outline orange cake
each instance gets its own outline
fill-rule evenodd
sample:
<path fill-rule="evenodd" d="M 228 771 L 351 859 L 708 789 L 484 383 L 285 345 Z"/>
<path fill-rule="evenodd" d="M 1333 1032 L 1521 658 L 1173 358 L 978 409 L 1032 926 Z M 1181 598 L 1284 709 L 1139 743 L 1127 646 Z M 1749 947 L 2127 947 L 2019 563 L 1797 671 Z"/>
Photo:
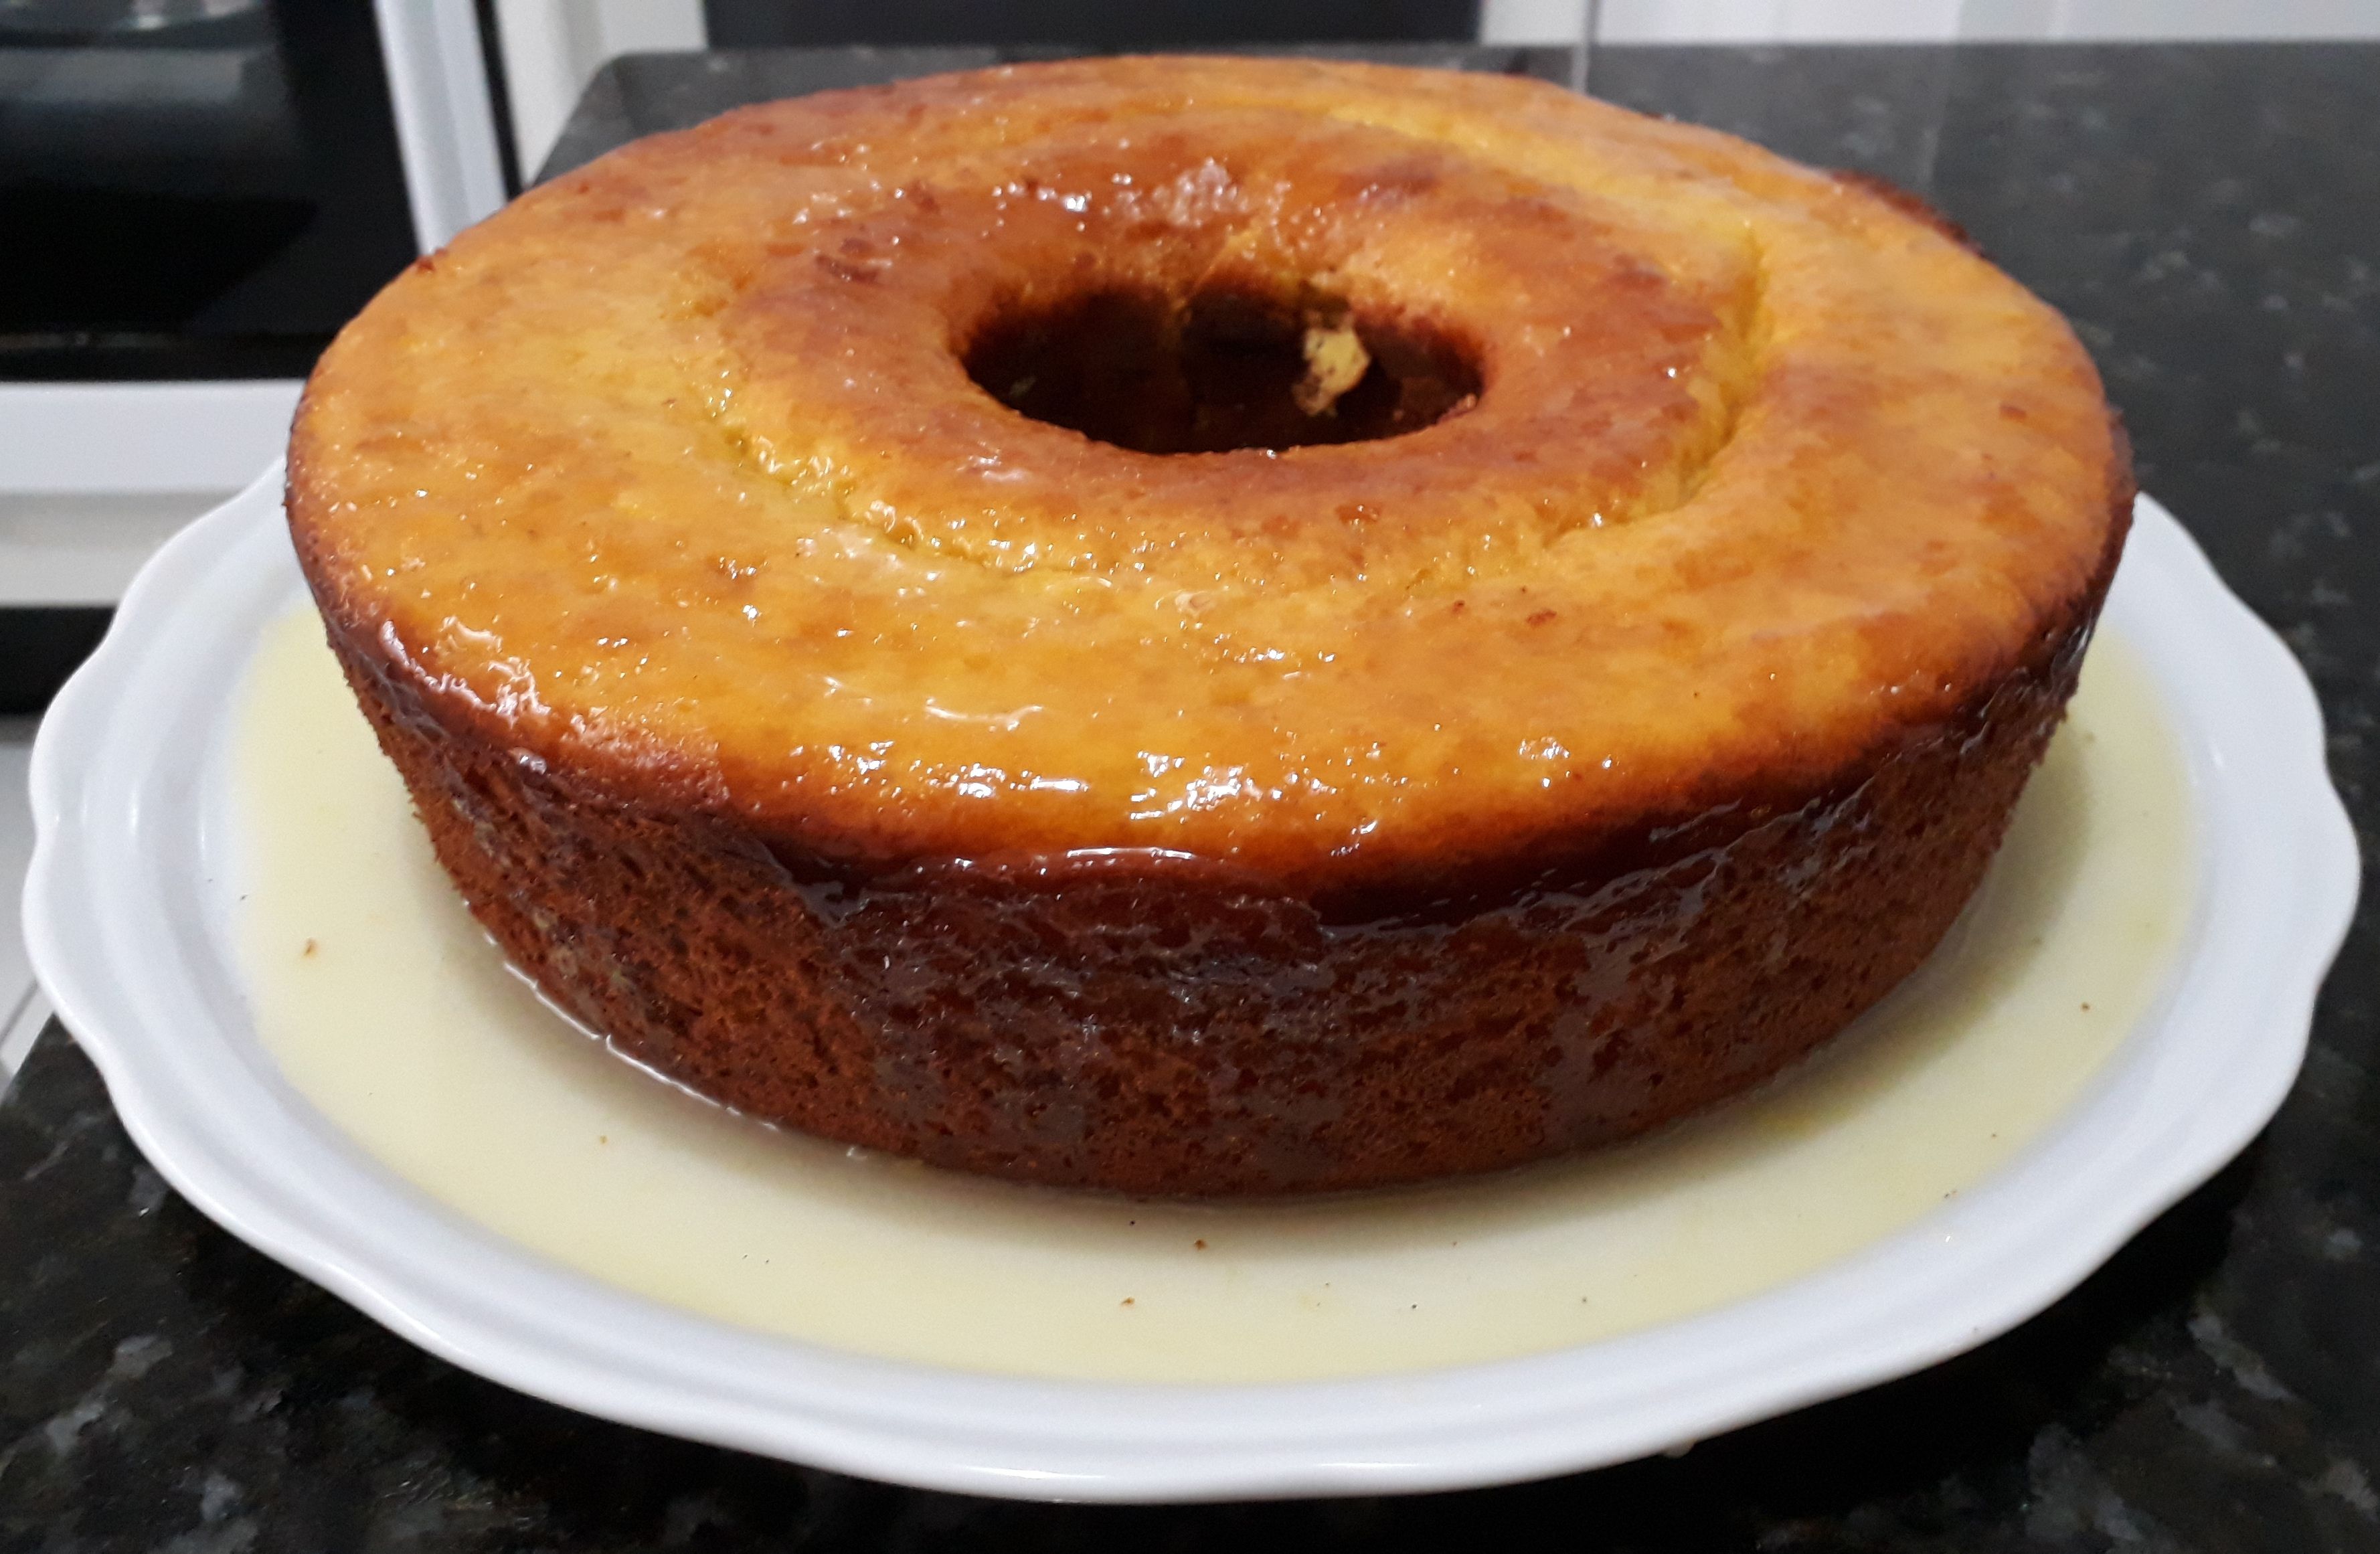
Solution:
<path fill-rule="evenodd" d="M 761 1118 L 973 1172 L 1147 1193 L 1227 1194 L 1354 1187 L 1504 1166 L 1641 1131 L 1763 1079 L 1839 1029 L 1923 960 L 1974 887 L 2070 693 L 2127 523 L 2130 465 L 2090 362 L 2058 316 L 1910 203 L 1730 140 L 1516 79 L 1310 62 L 1141 58 L 1006 68 L 768 104 L 634 144 L 528 194 L 394 282 L 335 341 L 309 384 L 290 448 L 288 513 L 333 646 L 471 910 L 545 992 L 632 1057 Z"/>

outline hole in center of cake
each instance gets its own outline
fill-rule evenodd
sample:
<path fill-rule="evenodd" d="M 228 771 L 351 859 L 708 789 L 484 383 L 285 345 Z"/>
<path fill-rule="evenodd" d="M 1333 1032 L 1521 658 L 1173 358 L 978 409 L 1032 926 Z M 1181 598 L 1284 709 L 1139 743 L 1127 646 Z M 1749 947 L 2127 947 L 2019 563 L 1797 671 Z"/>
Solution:
<path fill-rule="evenodd" d="M 1417 431 L 1469 407 L 1480 392 L 1481 377 L 1471 351 L 1449 332 L 1413 318 L 1368 316 L 1342 299 L 1308 290 L 1289 297 L 1212 281 L 1179 296 L 1148 285 L 1107 285 L 1047 303 L 1017 302 L 979 324 L 963 355 L 973 382 L 1021 414 L 1135 451 L 1155 454 L 1208 453 L 1378 440 Z"/>

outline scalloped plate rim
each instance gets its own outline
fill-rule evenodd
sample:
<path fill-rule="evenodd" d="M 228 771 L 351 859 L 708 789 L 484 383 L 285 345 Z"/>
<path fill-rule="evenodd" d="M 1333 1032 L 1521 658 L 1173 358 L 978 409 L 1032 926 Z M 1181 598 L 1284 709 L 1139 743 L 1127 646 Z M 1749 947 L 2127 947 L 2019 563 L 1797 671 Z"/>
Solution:
<path fill-rule="evenodd" d="M 581 1411 L 682 1436 L 922 1487 L 1016 1498 L 1138 1501 L 1428 1490 L 1512 1481 L 1626 1461 L 1916 1370 L 2011 1329 L 2075 1286 L 2138 1230 L 2240 1150 L 2281 1104 L 2302 1058 L 2315 994 L 2350 920 L 2361 870 L 2350 826 L 2325 768 L 2320 708 L 2297 661 L 2228 589 L 2174 518 L 2143 496 L 2107 615 L 2142 652 L 2182 744 L 2200 849 L 2197 898 L 2171 983 L 2087 1093 L 2055 1126 L 1969 1194 L 1912 1227 L 1785 1285 L 1706 1314 L 1574 1348 L 1440 1370 L 1264 1386 L 1091 1383 L 967 1372 L 867 1356 L 737 1329 L 601 1285 L 467 1221 L 367 1158 L 279 1077 L 251 1029 L 221 924 L 196 911 L 223 819 L 173 776 L 172 731 L 221 739 L 234 685 L 261 625 L 297 596 L 274 465 L 246 491 L 183 530 L 141 570 L 101 648 L 57 697 L 37 736 L 31 776 L 37 844 L 24 895 L 28 942 L 42 986 L 103 1074 L 123 1123 L 156 1169 L 210 1218 L 427 1350 L 487 1378 Z"/>

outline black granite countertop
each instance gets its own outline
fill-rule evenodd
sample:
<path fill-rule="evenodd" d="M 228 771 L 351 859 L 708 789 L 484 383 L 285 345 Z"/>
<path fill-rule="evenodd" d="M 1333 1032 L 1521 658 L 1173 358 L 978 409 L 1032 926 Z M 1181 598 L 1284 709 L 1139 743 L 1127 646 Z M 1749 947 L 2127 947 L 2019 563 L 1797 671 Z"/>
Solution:
<path fill-rule="evenodd" d="M 2369 896 L 2318 1009 L 2308 1066 L 2279 1118 L 2239 1161 L 2151 1227 L 2076 1293 L 2014 1333 L 1920 1376 L 1703 1443 L 1687 1454 L 1512 1488 L 1411 1499 L 1148 1509 L 1038 1508 L 902 1490 L 644 1434 L 536 1402 L 434 1361 L 215 1229 L 171 1194 L 124 1136 L 91 1067 L 53 1027 L 0 1109 L 0 1548 L 223 1554 L 305 1549 L 1170 1548 L 1295 1541 L 1308 1548 L 2266 1550 L 2380 1549 L 2380 945 Z M 2076 322 L 2132 427 L 2143 485 L 2174 510 L 2313 674 L 2329 720 L 2332 768 L 2371 856 L 2380 771 L 2380 46 L 1605 49 L 1590 84 L 1613 101 L 1735 130 L 1802 160 L 1876 172 L 1931 200 Z M 754 98 L 989 61 L 990 51 L 783 53 L 628 57 L 599 76 L 547 171 Z M 1406 55 L 1562 77 L 1563 55 L 1436 50 Z"/>

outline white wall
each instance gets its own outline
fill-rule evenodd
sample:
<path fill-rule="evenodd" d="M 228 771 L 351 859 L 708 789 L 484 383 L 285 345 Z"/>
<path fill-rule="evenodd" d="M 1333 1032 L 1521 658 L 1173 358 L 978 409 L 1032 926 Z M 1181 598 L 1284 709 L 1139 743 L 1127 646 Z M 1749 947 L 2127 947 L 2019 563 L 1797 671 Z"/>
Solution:
<path fill-rule="evenodd" d="M 706 40 L 700 0 L 496 0 L 495 8 L 513 118 L 513 130 L 524 180 L 534 177 L 589 79 L 604 61 L 619 54 L 642 51 L 702 48 Z"/>
<path fill-rule="evenodd" d="M 1595 4 L 1596 39 L 1614 42 L 1942 42 L 1959 39 L 2171 40 L 2380 38 L 2380 0 L 1484 0 L 1482 35 L 1488 42 L 1570 42 L 1578 39 L 1590 3 Z"/>

